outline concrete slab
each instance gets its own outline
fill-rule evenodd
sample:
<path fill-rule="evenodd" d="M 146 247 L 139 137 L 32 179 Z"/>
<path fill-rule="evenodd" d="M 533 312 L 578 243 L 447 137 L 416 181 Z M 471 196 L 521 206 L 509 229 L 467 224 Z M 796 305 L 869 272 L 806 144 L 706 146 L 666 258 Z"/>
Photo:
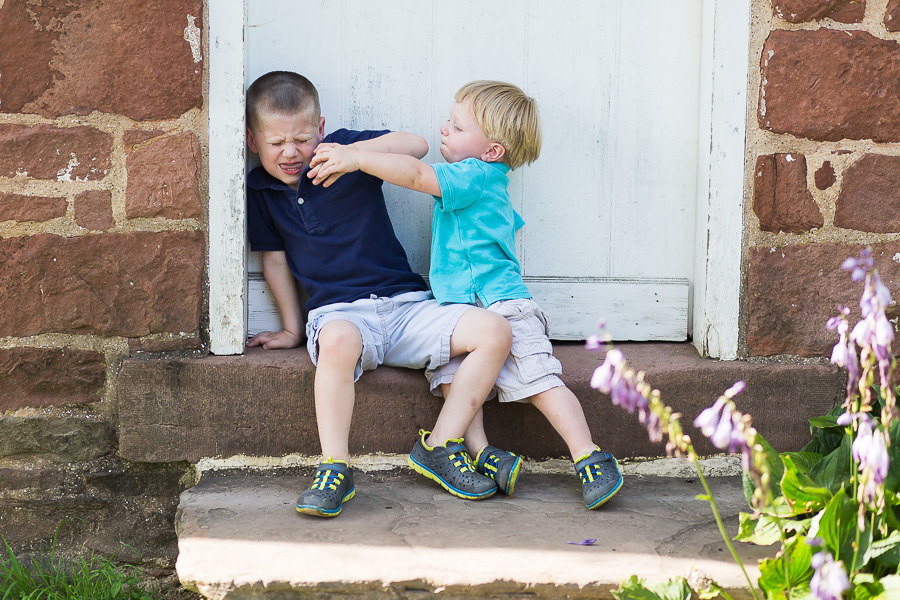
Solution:
<path fill-rule="evenodd" d="M 265 351 L 254 347 L 243 356 L 224 357 L 128 359 L 123 362 L 118 387 L 120 429 L 119 456 L 135 462 L 196 462 L 205 458 L 234 456 L 279 457 L 291 454 L 317 456 L 319 452 L 313 393 L 315 370 L 305 349 Z M 764 364 L 703 359 L 690 344 L 658 343 L 620 344 L 631 366 L 646 371 L 648 381 L 662 392 L 663 400 L 684 416 L 683 423 L 703 456 L 718 453 L 689 423 L 737 380 L 745 380 L 748 388 L 736 399 L 740 410 L 751 413 L 757 430 L 781 451 L 797 450 L 809 440 L 808 418 L 827 413 L 843 396 L 845 378 L 834 365 Z M 430 429 L 436 421 L 442 402 L 430 394 L 421 371 L 384 367 L 363 374 L 356 388 L 357 396 L 349 447 L 352 454 L 408 453 L 420 428 Z M 555 353 L 563 365 L 563 378 L 581 402 L 596 443 L 620 458 L 664 456 L 664 446 L 650 442 L 636 417 L 611 404 L 608 397 L 589 387 L 590 376 L 603 358 L 578 343 L 555 343 Z M 489 403 L 485 406 L 485 425 L 493 444 L 533 459 L 554 458 L 568 455 L 564 443 L 540 413 L 529 405 Z"/>
<path fill-rule="evenodd" d="M 707 503 L 694 498 L 704 490 L 696 479 L 629 475 L 621 492 L 600 510 L 588 511 L 583 507 L 576 475 L 523 473 L 514 497 L 497 496 L 478 502 L 459 500 L 408 469 L 356 474 L 357 495 L 336 519 L 319 519 L 297 513 L 293 507 L 298 493 L 309 484 L 309 476 L 236 475 L 208 477 L 182 495 L 177 524 L 179 535 L 178 576 L 184 585 L 214 599 L 339 597 L 366 598 L 476 597 L 533 598 L 611 598 L 609 591 L 633 574 L 654 582 L 689 573 L 695 567 L 719 582 L 737 599 L 750 597 L 746 582 L 722 541 Z M 737 533 L 738 513 L 746 508 L 739 477 L 718 477 L 709 479 L 730 535 Z M 776 549 L 737 544 L 752 581 L 756 582 L 758 558 L 773 555 Z M 569 545 L 586 539 L 598 540 L 591 546 Z"/>

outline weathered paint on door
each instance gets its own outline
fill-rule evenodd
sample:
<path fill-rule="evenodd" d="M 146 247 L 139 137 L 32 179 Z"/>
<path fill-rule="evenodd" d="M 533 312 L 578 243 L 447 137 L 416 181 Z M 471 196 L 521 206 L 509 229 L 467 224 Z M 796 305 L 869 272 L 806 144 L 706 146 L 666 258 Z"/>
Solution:
<path fill-rule="evenodd" d="M 516 0 L 474 1 L 355 0 L 287 2 L 258 0 L 247 3 L 247 83 L 269 70 L 294 70 L 308 76 L 319 88 L 327 132 L 339 127 L 404 129 L 424 135 L 433 149 L 424 160 L 438 162 L 438 127 L 446 120 L 454 92 L 469 79 L 498 79 L 514 82 L 539 101 L 545 140 L 540 160 L 511 174 L 511 194 L 526 223 L 517 240 L 517 249 L 530 290 L 552 318 L 554 339 L 581 339 L 596 331 L 597 318 L 605 318 L 614 337 L 623 340 L 685 340 L 688 332 L 689 280 L 693 273 L 700 73 L 701 0 L 588 0 L 551 3 Z M 428 273 L 431 198 L 386 184 L 386 194 L 394 225 L 415 270 Z M 279 326 L 258 270 L 258 260 L 251 259 L 249 333 Z"/>

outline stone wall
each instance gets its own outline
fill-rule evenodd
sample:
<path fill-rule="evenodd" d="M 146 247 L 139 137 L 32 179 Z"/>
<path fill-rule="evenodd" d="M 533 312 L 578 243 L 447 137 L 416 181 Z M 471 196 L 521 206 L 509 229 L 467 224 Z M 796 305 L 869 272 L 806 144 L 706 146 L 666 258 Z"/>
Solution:
<path fill-rule="evenodd" d="M 823 327 L 838 303 L 857 309 L 861 288 L 838 268 L 843 259 L 870 244 L 883 279 L 896 297 L 900 295 L 900 9 L 899 0 L 753 0 L 746 182 L 745 238 L 747 243 L 747 286 L 744 310 L 745 352 L 752 357 L 795 355 L 808 357 L 828 355 L 837 337 Z"/>
<path fill-rule="evenodd" d="M 203 1 L 199 0 L 0 0 L 0 321 L 0 533 L 17 548 L 48 539 L 59 522 L 72 518 L 63 533 L 105 552 L 135 561 L 143 555 L 174 560 L 174 532 L 161 534 L 173 518 L 179 490 L 188 483 L 189 465 L 136 466 L 117 458 L 116 378 L 123 357 L 142 352 L 202 353 L 204 344 L 204 290 L 206 255 L 206 116 L 204 104 Z"/>

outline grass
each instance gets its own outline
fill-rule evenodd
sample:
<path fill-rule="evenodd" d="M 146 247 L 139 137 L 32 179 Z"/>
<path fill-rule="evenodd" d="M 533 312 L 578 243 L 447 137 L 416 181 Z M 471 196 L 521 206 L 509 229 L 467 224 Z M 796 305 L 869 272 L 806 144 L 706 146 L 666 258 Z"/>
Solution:
<path fill-rule="evenodd" d="M 0 537 L 3 547 L 0 556 L 0 600 L 153 600 L 152 596 L 142 587 L 136 567 L 120 567 L 110 559 L 99 557 L 91 553 L 88 558 L 80 557 L 72 561 L 65 561 L 57 554 L 55 537 L 48 555 L 40 559 L 18 560 L 6 540 Z"/>

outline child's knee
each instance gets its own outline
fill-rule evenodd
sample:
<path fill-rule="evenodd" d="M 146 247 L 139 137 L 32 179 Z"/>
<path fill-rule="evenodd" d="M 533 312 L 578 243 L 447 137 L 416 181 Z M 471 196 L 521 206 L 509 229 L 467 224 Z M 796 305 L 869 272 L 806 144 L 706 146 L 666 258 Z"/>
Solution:
<path fill-rule="evenodd" d="M 511 348 L 512 342 L 512 331 L 509 323 L 504 317 L 488 311 L 481 328 L 482 334 L 481 346 L 488 345 L 500 352 L 508 354 Z"/>
<path fill-rule="evenodd" d="M 317 339 L 318 351 L 318 361 L 320 365 L 324 362 L 330 364 L 356 363 L 362 352 L 362 341 L 360 333 L 356 326 L 346 321 L 331 321 L 322 327 Z"/>

